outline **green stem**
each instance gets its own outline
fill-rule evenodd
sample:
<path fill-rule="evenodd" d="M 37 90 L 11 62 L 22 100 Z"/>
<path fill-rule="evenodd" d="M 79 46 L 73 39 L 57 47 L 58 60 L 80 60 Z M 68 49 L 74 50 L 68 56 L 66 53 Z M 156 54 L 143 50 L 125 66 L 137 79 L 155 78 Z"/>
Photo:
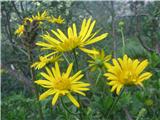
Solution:
<path fill-rule="evenodd" d="M 122 49 L 122 53 L 124 56 L 125 52 L 125 40 L 123 31 L 123 27 L 121 27 L 121 31 L 120 29 L 121 33 L 122 39 L 122 46 L 123 44 Z"/>
<path fill-rule="evenodd" d="M 31 50 L 30 46 L 28 46 L 27 49 L 29 57 L 28 58 L 30 63 L 29 66 L 30 70 L 31 78 L 32 79 L 35 90 L 35 93 L 38 104 L 38 106 L 40 117 L 41 120 L 44 120 L 42 109 L 41 102 L 40 104 L 39 97 L 39 92 L 38 88 L 34 83 L 35 78 L 36 80 L 35 76 L 35 72 L 34 69 L 30 67 L 33 62 L 33 58 L 32 49 Z"/>
<path fill-rule="evenodd" d="M 73 50 L 73 51 L 75 63 L 76 65 L 75 70 L 77 73 L 78 69 L 78 61 L 76 53 L 76 49 Z M 81 107 L 80 108 L 80 112 L 81 110 L 80 115 L 80 120 L 82 120 L 82 114 L 83 110 L 82 106 L 83 108 L 81 101 L 80 103 L 80 99 L 78 95 L 78 102 L 79 102 Z"/>
<path fill-rule="evenodd" d="M 91 66 L 89 66 L 87 67 L 80 71 L 85 72 L 91 68 Z"/>
<path fill-rule="evenodd" d="M 97 78 L 96 81 L 95 85 L 97 85 L 97 83 L 98 83 L 100 78 L 102 74 L 102 72 L 103 71 L 99 70 L 99 73 Z"/>
<path fill-rule="evenodd" d="M 65 104 L 62 98 L 61 97 L 61 102 L 64 109 L 69 113 L 73 115 L 78 115 L 80 113 L 74 113 L 69 110 Z"/>
<path fill-rule="evenodd" d="M 118 102 L 120 98 L 124 91 L 124 90 L 123 88 L 120 94 L 115 100 L 112 104 L 112 106 L 111 106 L 107 115 L 106 120 L 108 120 L 108 118 L 116 105 Z"/>
<path fill-rule="evenodd" d="M 78 61 L 76 53 L 76 50 L 74 48 L 73 52 L 75 61 L 76 67 L 75 66 L 77 72 L 78 70 Z"/>
<path fill-rule="evenodd" d="M 69 64 L 71 63 L 69 61 L 63 52 L 62 54 L 68 65 Z"/>

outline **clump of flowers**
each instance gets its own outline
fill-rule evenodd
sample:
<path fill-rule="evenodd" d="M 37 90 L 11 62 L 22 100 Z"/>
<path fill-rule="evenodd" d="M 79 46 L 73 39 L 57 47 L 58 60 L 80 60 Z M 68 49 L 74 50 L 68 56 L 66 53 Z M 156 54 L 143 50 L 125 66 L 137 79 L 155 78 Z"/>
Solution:
<path fill-rule="evenodd" d="M 39 57 L 39 61 L 37 61 L 34 63 L 33 63 L 31 67 L 35 67 L 34 68 L 39 70 L 40 69 L 46 66 L 47 64 L 52 63 L 53 63 L 60 60 L 60 56 L 62 55 L 56 55 L 52 56 L 48 58 L 48 56 L 41 56 Z"/>
<path fill-rule="evenodd" d="M 145 80 L 149 79 L 152 75 L 152 73 L 150 72 L 143 72 L 143 70 L 148 66 L 148 62 L 147 60 L 143 60 L 141 63 L 138 59 L 134 60 L 133 60 L 126 55 L 125 56 L 124 54 L 123 59 L 119 58 L 117 60 L 115 59 L 112 60 L 113 64 L 108 66 L 108 70 L 107 73 L 104 74 L 107 78 L 110 81 L 106 83 L 111 86 L 112 86 L 111 92 L 116 91 L 117 94 L 119 94 L 121 89 L 125 86 L 132 85 L 138 85 L 143 86 L 142 82 Z"/>
<path fill-rule="evenodd" d="M 15 35 L 16 33 L 19 37 L 20 36 L 24 33 L 24 25 L 19 25 L 18 29 L 15 31 Z"/>
<path fill-rule="evenodd" d="M 89 83 L 85 83 L 79 80 L 85 75 L 81 74 L 81 71 L 79 71 L 75 74 L 72 76 L 70 76 L 70 74 L 72 70 L 73 65 L 72 63 L 70 64 L 69 65 L 66 72 L 65 73 L 61 73 L 58 63 L 56 61 L 55 66 L 56 67 L 52 67 L 51 71 L 50 69 L 46 67 L 46 69 L 47 73 L 41 72 L 40 74 L 46 79 L 40 80 L 38 80 L 34 82 L 40 85 L 45 88 L 50 89 L 40 95 L 39 99 L 42 100 L 51 95 L 55 95 L 54 96 L 52 100 L 52 105 L 56 105 L 55 104 L 58 98 L 63 96 L 67 96 L 75 106 L 80 107 L 79 103 L 77 101 L 72 95 L 72 93 L 77 93 L 81 95 L 85 96 L 85 95 L 84 91 L 88 91 L 90 89 L 87 87 L 91 85 Z"/>
<path fill-rule="evenodd" d="M 91 66 L 91 71 L 95 71 L 97 68 L 102 69 L 107 68 L 105 67 L 109 65 L 108 61 L 111 59 L 111 55 L 105 55 L 105 54 L 104 50 L 101 50 L 99 51 L 94 48 L 93 50 L 97 51 L 98 54 L 87 54 L 93 59 L 89 60 L 88 60 L 90 68 Z"/>
<path fill-rule="evenodd" d="M 64 23 L 64 19 L 60 16 L 57 18 L 56 18 L 53 16 L 52 16 L 47 20 L 52 23 L 63 24 Z"/>
<path fill-rule="evenodd" d="M 15 33 L 16 34 L 20 36 L 24 34 L 26 30 L 26 27 L 24 26 L 30 26 L 36 24 L 38 24 L 36 27 L 36 28 L 35 27 L 35 26 L 31 28 L 35 28 L 35 29 L 38 27 L 40 27 L 38 25 L 43 23 L 45 21 L 49 21 L 47 22 L 61 24 L 64 22 L 64 18 L 63 20 L 61 16 L 57 17 L 59 18 L 52 17 L 54 16 L 49 16 L 47 11 L 45 11 L 41 13 L 40 12 L 36 13 L 38 14 L 34 16 L 34 14 L 32 17 L 28 17 L 24 18 L 23 23 L 24 24 L 20 25 L 19 26 Z"/>
<path fill-rule="evenodd" d="M 75 23 L 71 26 L 73 27 L 68 27 L 68 36 L 67 36 L 59 29 L 57 29 L 57 32 L 53 30 L 51 30 L 51 33 L 49 33 L 42 35 L 42 37 L 45 41 L 46 42 L 42 42 L 40 41 L 35 44 L 39 46 L 41 46 L 43 50 L 44 49 L 52 50 L 58 52 L 66 52 L 74 50 L 76 48 L 78 48 L 83 51 L 87 53 L 90 53 L 95 54 L 96 51 L 90 50 L 84 47 L 86 46 L 97 42 L 102 40 L 108 36 L 108 33 L 105 33 L 99 36 L 95 37 L 97 34 L 97 32 L 93 33 L 92 31 L 95 25 L 96 21 L 91 22 L 91 18 L 87 20 L 85 19 L 84 18 L 82 25 L 81 24 L 81 29 L 78 35 L 77 30 L 77 28 Z M 55 37 L 52 36 L 55 35 Z"/>

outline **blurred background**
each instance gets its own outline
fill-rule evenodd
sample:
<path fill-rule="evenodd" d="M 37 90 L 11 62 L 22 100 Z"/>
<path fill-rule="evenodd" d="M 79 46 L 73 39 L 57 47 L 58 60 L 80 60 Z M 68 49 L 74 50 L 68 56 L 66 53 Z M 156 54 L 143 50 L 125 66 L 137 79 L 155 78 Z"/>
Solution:
<path fill-rule="evenodd" d="M 160 2 L 156 1 L 152 2 L 148 1 L 135 2 L 129 1 L 122 2 L 106 1 L 9 1 L 5 1 L 1 3 L 1 74 L 1 89 L 2 103 L 1 101 L 2 120 L 39 120 L 36 100 L 32 83 L 30 79 L 30 75 L 27 58 L 27 54 L 21 41 L 21 38 L 15 35 L 15 31 L 18 27 L 19 24 L 22 24 L 23 18 L 34 15 L 45 10 L 47 10 L 49 14 L 56 17 L 60 16 L 65 19 L 65 23 L 62 25 L 55 25 L 57 24 L 43 26 L 43 30 L 40 34 L 51 29 L 59 28 L 66 33 L 66 28 L 74 22 L 78 25 L 79 29 L 83 19 L 91 17 L 97 21 L 95 29 L 100 29 L 102 33 L 107 31 L 110 35 L 104 40 L 96 44 L 96 48 L 104 49 L 107 54 L 112 54 L 114 58 L 122 56 L 122 36 L 121 32 L 123 31 L 125 43 L 125 52 L 132 58 L 149 59 L 150 65 L 149 70 L 153 72 L 152 80 L 148 81 L 144 84 L 145 88 L 141 92 L 137 91 L 125 95 L 116 109 L 114 120 L 135 120 L 137 116 L 142 114 L 141 120 L 160 120 Z M 108 97 L 101 99 L 94 95 L 92 104 L 86 108 L 86 112 L 87 116 L 91 116 L 90 120 L 106 120 L 103 117 L 103 111 L 107 110 L 112 102 L 112 99 Z M 49 108 L 50 104 L 47 100 L 42 103 L 43 110 L 46 120 L 63 120 L 65 115 L 58 115 L 58 111 Z M 68 120 L 73 120 L 76 118 L 69 117 Z M 41 51 L 35 50 L 35 59 L 37 52 Z M 83 54 L 81 54 L 79 58 L 83 59 Z M 90 74 L 90 78 L 94 78 L 94 76 Z M 37 41 L 41 39 L 37 37 Z M 89 120 L 89 118 L 85 119 Z"/>

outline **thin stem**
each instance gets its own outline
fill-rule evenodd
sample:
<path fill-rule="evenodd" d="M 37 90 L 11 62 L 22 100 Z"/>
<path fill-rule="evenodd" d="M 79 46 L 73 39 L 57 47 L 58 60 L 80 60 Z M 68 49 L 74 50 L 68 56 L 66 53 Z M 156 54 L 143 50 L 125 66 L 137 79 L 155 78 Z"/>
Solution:
<path fill-rule="evenodd" d="M 100 78 L 102 74 L 102 72 L 103 71 L 99 70 L 99 73 L 97 78 L 96 81 L 95 85 L 97 85 L 97 83 L 98 83 Z"/>
<path fill-rule="evenodd" d="M 69 110 L 65 104 L 62 98 L 61 97 L 61 102 L 64 109 L 69 113 L 73 115 L 78 115 L 80 113 L 74 113 Z"/>
<path fill-rule="evenodd" d="M 63 52 L 62 54 L 68 65 L 69 64 L 71 63 L 69 61 Z"/>
<path fill-rule="evenodd" d="M 73 52 L 76 66 L 75 69 L 76 73 L 78 70 L 78 61 L 76 53 L 76 50 L 74 48 Z M 83 112 L 83 108 L 82 107 L 83 107 L 81 101 L 80 103 L 80 99 L 78 95 L 78 103 L 79 101 L 81 108 L 80 106 L 80 112 L 81 110 L 80 115 L 80 120 L 82 120 L 82 116 L 81 112 Z"/>
<path fill-rule="evenodd" d="M 121 27 L 121 31 L 120 29 L 121 33 L 122 39 L 122 46 L 123 44 L 122 49 L 122 53 L 124 56 L 125 52 L 125 40 L 123 31 L 123 27 Z"/>
<path fill-rule="evenodd" d="M 76 71 L 78 71 L 78 61 L 76 53 L 76 50 L 74 48 L 73 52 L 75 61 L 76 67 Z"/>
<path fill-rule="evenodd" d="M 44 120 L 42 109 L 42 107 L 39 101 L 39 91 L 37 87 L 34 83 L 35 77 L 35 73 L 34 69 L 30 67 L 33 62 L 33 57 L 32 52 L 30 47 L 28 46 L 27 48 L 29 57 L 28 57 L 30 65 L 29 63 L 29 67 L 30 69 L 31 79 L 32 79 L 35 90 L 35 92 L 36 98 L 38 102 L 38 108 L 39 106 L 38 110 L 39 108 L 40 119 L 43 120 Z"/>
<path fill-rule="evenodd" d="M 91 68 L 91 66 L 89 66 L 81 70 L 82 72 L 86 72 L 87 70 Z"/>
<path fill-rule="evenodd" d="M 114 108 L 118 102 L 120 98 L 124 91 L 124 90 L 123 88 L 120 94 L 115 100 L 112 104 L 112 106 L 111 106 L 107 115 L 106 120 L 107 120 Z"/>

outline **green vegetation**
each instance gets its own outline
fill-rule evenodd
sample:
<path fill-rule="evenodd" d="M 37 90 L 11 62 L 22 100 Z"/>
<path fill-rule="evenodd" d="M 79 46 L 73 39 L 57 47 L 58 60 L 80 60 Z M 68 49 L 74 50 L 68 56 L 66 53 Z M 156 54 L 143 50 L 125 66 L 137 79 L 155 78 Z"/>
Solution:
<path fill-rule="evenodd" d="M 160 8 L 160 1 L 151 2 L 147 1 L 124 2 L 108 1 L 1 1 L 1 8 L 1 72 L 1 119 L 4 120 L 160 120 Z M 143 85 L 136 83 L 134 79 L 137 81 L 139 75 L 135 73 L 136 71 L 128 70 L 132 63 L 126 62 L 127 68 L 123 71 L 123 65 L 118 62 L 120 69 L 109 66 L 113 64 L 113 58 L 123 58 L 125 53 L 133 60 L 138 59 L 141 63 L 146 59 L 149 61 L 140 66 L 146 68 L 143 73 L 148 72 L 144 78 Z M 113 86 L 105 83 L 113 80 L 108 77 L 105 77 L 104 74 L 109 72 L 112 68 L 115 74 L 117 70 L 122 70 L 118 72 L 118 81 L 122 82 L 124 86 L 120 89 L 118 85 L 111 93 Z M 73 68 L 70 76 L 74 76 L 81 69 L 82 73 L 71 81 L 71 77 L 63 77 L 66 75 L 59 76 L 54 62 L 58 61 L 61 73 L 66 73 L 69 64 L 73 63 Z M 87 36 L 81 26 L 85 18 L 88 22 L 92 18 L 87 31 L 94 23 L 96 19 L 96 24 L 86 40 L 81 39 Z M 56 89 L 60 91 L 52 94 L 47 93 L 47 98 L 41 96 L 44 100 L 39 101 L 39 96 L 49 89 Z M 54 76 L 46 72 L 44 67 L 53 68 L 55 68 Z M 61 39 L 64 43 L 60 45 L 56 43 L 57 38 L 55 32 L 61 35 Z M 44 83 L 45 79 L 49 81 L 51 79 L 45 77 L 42 72 L 49 74 L 53 81 L 48 84 Z M 44 44 L 47 50 L 41 50 L 43 42 L 50 41 L 48 45 Z M 67 39 L 63 39 L 62 34 L 56 29 L 60 29 L 66 35 Z M 59 95 L 54 105 L 52 101 L 56 93 Z M 75 27 L 68 29 L 74 23 L 76 24 L 77 36 L 75 34 Z M 61 82 L 53 82 L 55 78 Z M 72 94 L 75 100 L 67 94 Z M 79 77 L 79 79 L 75 82 L 72 81 Z M 79 84 L 74 88 L 74 84 Z M 84 33 L 79 34 L 80 30 Z M 78 76 L 83 75 L 83 78 Z M 95 37 L 100 36 L 99 39 Z M 57 53 L 53 55 L 56 50 Z M 36 61 L 37 63 L 33 65 Z"/>

